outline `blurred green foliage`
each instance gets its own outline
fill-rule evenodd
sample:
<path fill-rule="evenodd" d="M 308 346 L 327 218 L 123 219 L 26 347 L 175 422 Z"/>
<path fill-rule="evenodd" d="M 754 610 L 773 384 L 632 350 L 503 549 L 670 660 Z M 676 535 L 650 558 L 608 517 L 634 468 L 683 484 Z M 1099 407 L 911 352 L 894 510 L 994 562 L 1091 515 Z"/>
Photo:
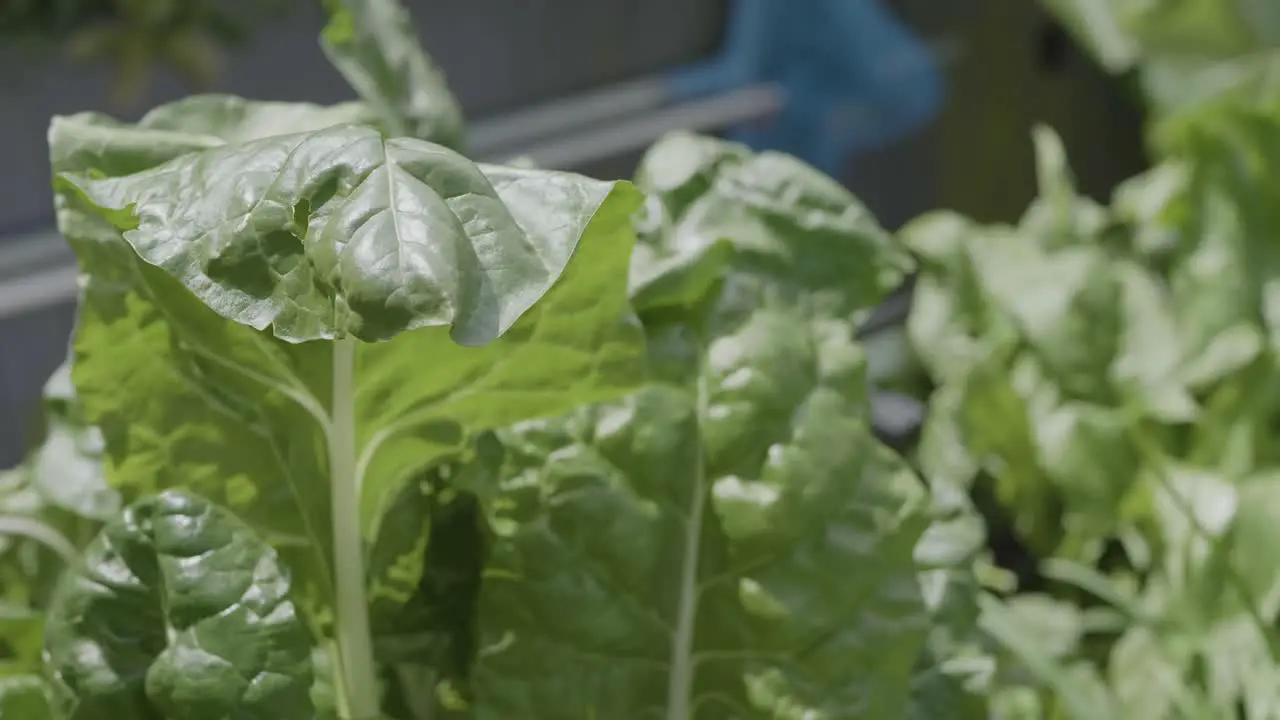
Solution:
<path fill-rule="evenodd" d="M 61 51 L 78 61 L 110 64 L 114 70 L 112 102 L 121 109 L 133 106 L 145 92 L 155 67 L 167 64 L 194 91 L 206 90 L 217 80 L 221 48 L 243 42 L 251 35 L 254 24 L 266 16 L 281 14 L 295 4 L 290 0 L 0 0 L 0 43 L 38 54 Z"/>

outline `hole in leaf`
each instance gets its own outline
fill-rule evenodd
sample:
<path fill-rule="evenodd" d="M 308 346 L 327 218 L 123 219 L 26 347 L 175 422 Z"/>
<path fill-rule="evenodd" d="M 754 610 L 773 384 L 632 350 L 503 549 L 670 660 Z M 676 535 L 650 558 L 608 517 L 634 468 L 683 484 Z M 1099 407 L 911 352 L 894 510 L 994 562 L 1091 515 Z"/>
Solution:
<path fill-rule="evenodd" d="M 293 270 L 302 259 L 303 247 L 301 240 L 292 233 L 282 228 L 265 232 L 258 237 L 256 242 L 250 239 L 243 239 L 233 242 L 221 253 L 209 261 L 205 270 L 209 278 L 222 285 L 235 288 L 256 298 L 265 298 L 271 296 L 281 277 Z"/>

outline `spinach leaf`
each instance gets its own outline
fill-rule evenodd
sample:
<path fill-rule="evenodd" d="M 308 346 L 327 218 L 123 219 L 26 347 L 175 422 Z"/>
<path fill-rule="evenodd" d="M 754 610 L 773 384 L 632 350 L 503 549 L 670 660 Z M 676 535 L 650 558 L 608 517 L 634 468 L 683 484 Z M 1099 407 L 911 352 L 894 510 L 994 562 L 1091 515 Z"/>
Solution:
<path fill-rule="evenodd" d="M 60 580 L 49 609 L 46 636 L 47 663 L 59 717 L 76 719 L 176 717 L 199 718 L 302 718 L 312 714 L 312 637 L 289 597 L 290 579 L 275 553 L 260 537 L 224 509 L 174 490 L 133 503 L 86 548 L 78 565 Z"/>
<path fill-rule="evenodd" d="M 642 340 L 621 285 L 632 244 L 630 216 L 639 198 L 627 185 L 594 181 L 570 174 L 474 165 L 445 147 L 417 140 L 384 138 L 373 129 L 351 124 L 224 144 L 220 137 L 243 137 L 245 118 L 256 117 L 255 128 L 274 132 L 270 107 L 229 116 L 218 137 L 183 135 L 175 140 L 149 127 L 119 129 L 91 119 L 56 121 L 52 132 L 61 227 L 79 257 L 85 277 L 73 372 L 89 418 L 105 434 L 108 478 L 132 495 L 185 486 L 228 508 L 265 535 L 294 569 L 306 616 L 317 633 L 356 655 L 341 666 L 365 674 L 348 700 L 368 716 L 376 703 L 367 614 L 366 549 L 380 534 L 381 519 L 406 482 L 476 432 L 615 395 L 631 387 L 640 376 Z M 281 108 L 319 126 L 333 115 L 318 108 Z M 403 537 L 404 563 L 424 551 L 419 538 Z M 138 153 L 136 137 L 155 132 L 162 142 Z"/>
<path fill-rule="evenodd" d="M 468 718 L 550 718 L 902 717 L 928 621 L 913 553 L 929 521 L 923 487 L 901 460 L 872 437 L 868 425 L 864 355 L 853 340 L 854 321 L 900 278 L 910 261 L 845 190 L 793 158 L 681 133 L 663 140 L 649 152 L 638 174 L 651 199 L 633 266 L 633 297 L 642 314 L 657 380 L 622 401 L 580 408 L 567 416 L 500 429 L 477 447 L 475 461 L 456 470 L 449 482 L 478 499 L 492 536 L 476 613 L 479 647 L 469 679 Z"/>

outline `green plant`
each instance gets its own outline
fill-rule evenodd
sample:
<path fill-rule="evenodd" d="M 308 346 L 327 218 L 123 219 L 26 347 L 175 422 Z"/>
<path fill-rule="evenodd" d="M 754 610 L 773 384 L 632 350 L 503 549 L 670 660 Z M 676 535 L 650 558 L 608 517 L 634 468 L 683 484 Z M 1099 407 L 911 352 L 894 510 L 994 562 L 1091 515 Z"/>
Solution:
<path fill-rule="evenodd" d="M 899 717 L 956 694 L 982 703 L 960 672 L 940 671 L 931 658 L 971 643 L 975 590 L 968 566 L 981 538 L 965 503 L 937 504 L 917 477 L 870 433 L 864 355 L 853 339 L 857 323 L 912 266 L 909 256 L 842 187 L 792 158 L 681 134 L 653 147 L 632 186 L 546 170 L 478 165 L 464 158 L 460 112 L 392 1 L 332 2 L 324 49 L 363 100 L 330 107 L 201 95 L 155 109 L 134 125 L 90 113 L 54 119 L 49 132 L 58 226 L 81 262 L 80 311 L 69 364 L 77 432 L 100 433 L 100 446 L 81 458 L 111 507 L 71 513 L 92 521 L 90 536 L 61 536 L 51 580 L 31 581 L 24 634 L 7 635 L 12 681 L 0 682 L 0 701 L 32 718 L 212 718 L 644 717 Z M 40 467 L 40 450 L 23 475 L 62 486 L 61 470 Z M 55 532 L 59 528 L 37 503 L 21 517 Z"/>
<path fill-rule="evenodd" d="M 1127 33 L 1125 67 L 1137 67 L 1151 100 L 1151 139 L 1160 163 L 1120 186 L 1106 205 L 1076 194 L 1061 142 L 1046 128 L 1036 133 L 1040 197 L 1015 226 L 983 226 L 951 213 L 931 213 L 908 226 L 900 235 L 921 262 L 907 334 L 935 386 L 916 463 L 935 484 L 962 488 L 979 501 L 993 535 L 1005 537 L 1002 561 L 1019 576 L 995 597 L 983 598 L 979 626 L 999 647 L 992 697 L 1017 717 L 1114 718 L 1274 717 L 1280 659 L 1274 562 L 1262 559 L 1274 543 L 1276 388 L 1275 320 L 1272 300 L 1276 262 L 1271 238 L 1280 225 L 1270 198 L 1278 185 L 1280 117 L 1265 69 L 1275 53 L 1266 47 L 1276 15 L 1259 5 L 1220 0 L 1193 0 L 1179 3 L 1048 3 L 1076 20 L 1076 29 L 1096 47 L 1121 37 L 1119 26 L 1098 22 L 1100 10 L 1116 14 Z"/>
<path fill-rule="evenodd" d="M 476 608 L 477 658 L 468 675 L 473 717 L 902 717 L 910 699 L 911 679 L 931 625 L 913 554 L 932 518 L 925 490 L 900 459 L 870 436 L 864 355 L 851 336 L 857 320 L 900 280 L 910 261 L 842 187 L 793 159 L 696 136 L 674 135 L 655 145 L 641 164 L 636 181 L 651 199 L 631 268 L 631 297 L 649 339 L 652 377 L 645 387 L 617 402 L 581 408 L 564 417 L 501 429 L 481 440 L 472 461 L 450 468 L 451 487 L 470 494 L 492 535 Z"/>
<path fill-rule="evenodd" d="M 386 584 L 417 582 L 396 565 L 368 567 L 363 545 L 378 540 L 382 518 L 408 478 L 472 432 L 565 408 L 625 388 L 639 339 L 632 324 L 624 323 L 625 295 L 602 280 L 623 273 L 630 248 L 628 218 L 634 202 L 626 188 L 555 173 L 477 167 L 454 152 L 418 140 L 384 139 L 372 128 L 338 126 L 189 152 L 149 170 L 109 179 L 59 174 L 61 227 L 85 260 L 86 280 L 72 370 L 88 413 L 104 431 L 113 483 L 147 491 L 173 485 L 197 490 L 235 512 L 284 554 L 316 635 L 336 643 L 352 718 L 373 717 L 378 705 L 366 579 L 377 593 L 397 592 Z M 52 668 L 87 702 L 78 684 L 98 669 L 78 666 L 79 653 L 60 666 Z M 75 146 L 95 125 L 55 124 L 54 143 Z M 136 157 L 129 152 L 115 159 L 110 141 L 88 167 L 101 174 Z M 418 537 L 396 536 L 398 564 L 421 544 Z"/>
<path fill-rule="evenodd" d="M 846 190 L 791 157 L 679 132 L 649 149 L 632 184 L 467 161 L 461 113 L 393 1 L 332 1 L 322 46 L 362 99 L 330 107 L 201 95 L 155 109 L 132 126 L 92 113 L 54 119 L 49 135 L 59 227 L 81 261 L 81 311 L 69 363 L 46 388 L 47 433 L 24 464 L 0 477 L 0 714 L 38 718 L 475 718 L 1111 719 L 1274 717 L 1278 696 L 1280 586 L 1270 554 L 1277 510 L 1275 252 L 1280 115 L 1249 72 L 1190 103 L 1152 106 L 1158 164 L 1100 204 L 1076 193 L 1061 142 L 1048 130 L 1036 131 L 1040 196 L 1015 226 L 984 226 L 950 213 L 930 213 L 891 237 Z M 929 420 L 908 464 L 872 436 L 865 354 L 854 333 L 871 308 L 910 272 L 918 274 L 908 336 L 929 389 Z M 1158 20 L 1187 32 L 1186 20 L 1226 9 L 1229 0 L 1194 0 Z M 1131 62 L 1159 65 L 1170 51 L 1156 22 Z"/>

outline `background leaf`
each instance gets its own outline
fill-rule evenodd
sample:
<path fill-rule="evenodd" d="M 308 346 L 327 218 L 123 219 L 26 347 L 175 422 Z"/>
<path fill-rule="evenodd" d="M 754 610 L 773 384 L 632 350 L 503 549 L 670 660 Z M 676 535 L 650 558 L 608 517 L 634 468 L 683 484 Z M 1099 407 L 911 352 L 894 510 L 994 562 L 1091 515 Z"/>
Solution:
<path fill-rule="evenodd" d="M 462 151 L 464 142 L 463 119 L 459 105 L 448 88 L 441 72 L 421 48 L 406 11 L 397 0 L 324 0 L 330 18 L 322 34 L 321 43 L 327 57 L 376 113 L 388 136 L 419 138 Z"/>

